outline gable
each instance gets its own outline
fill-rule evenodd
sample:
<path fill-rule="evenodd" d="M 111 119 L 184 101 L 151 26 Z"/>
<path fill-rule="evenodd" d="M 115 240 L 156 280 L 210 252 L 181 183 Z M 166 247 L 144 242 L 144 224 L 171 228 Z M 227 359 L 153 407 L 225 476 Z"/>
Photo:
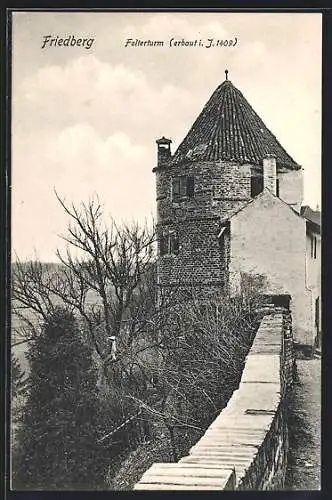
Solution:
<path fill-rule="evenodd" d="M 268 212 L 278 214 L 281 218 L 285 217 L 295 218 L 298 222 L 304 226 L 304 220 L 299 213 L 281 199 L 273 194 L 269 189 L 265 188 L 262 192 L 239 209 L 232 214 L 229 219 L 234 221 L 238 218 L 248 218 L 256 214 L 256 218 L 261 213 Z"/>
<path fill-rule="evenodd" d="M 268 282 L 272 285 L 274 290 L 282 293 L 289 292 L 293 282 L 304 284 L 305 278 L 306 222 L 297 212 L 267 190 L 266 190 L 232 216 L 231 221 L 231 268 L 251 274 L 261 274 L 268 278 Z"/>

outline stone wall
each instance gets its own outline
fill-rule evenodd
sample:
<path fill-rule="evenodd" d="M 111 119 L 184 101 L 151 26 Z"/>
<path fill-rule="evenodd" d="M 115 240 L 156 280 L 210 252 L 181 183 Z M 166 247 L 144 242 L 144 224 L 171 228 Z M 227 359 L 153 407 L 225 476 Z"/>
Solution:
<path fill-rule="evenodd" d="M 219 162 L 197 162 L 179 165 L 171 164 L 155 168 L 156 176 L 156 194 L 158 222 L 164 222 L 168 219 L 187 218 L 218 216 L 224 218 L 244 203 L 251 199 L 250 188 L 251 166 L 247 164 L 242 165 L 232 162 Z M 176 203 L 172 199 L 172 178 L 178 176 L 194 176 L 194 196 L 190 199 L 185 199 Z"/>
<path fill-rule="evenodd" d="M 159 259 L 159 286 L 167 286 L 181 284 L 215 285 L 221 287 L 223 283 L 223 272 L 224 264 L 223 252 L 219 245 L 218 234 L 220 230 L 219 220 L 210 218 L 197 221 L 180 220 L 167 226 L 170 230 L 172 229 L 176 230 L 179 244 L 179 251 L 177 255 L 165 255 Z"/>
<path fill-rule="evenodd" d="M 227 406 L 213 422 L 199 441 L 191 449 L 188 456 L 184 457 L 177 463 L 155 464 L 147 471 L 136 485 L 134 490 L 279 490 L 283 488 L 287 464 L 288 444 L 287 409 L 287 392 L 292 383 L 294 364 L 291 321 L 288 311 L 275 309 L 265 312 L 247 359 L 239 387 L 233 394 Z"/>
<path fill-rule="evenodd" d="M 185 285 L 206 286 L 222 288 L 225 282 L 226 259 L 229 252 L 229 234 L 224 234 L 222 246 L 218 237 L 220 230 L 220 221 L 250 200 L 250 184 L 251 166 L 227 162 L 197 162 L 184 165 L 164 165 L 156 168 L 157 216 L 157 232 L 159 241 L 161 236 L 169 231 L 175 231 L 178 237 L 179 249 L 177 254 L 160 256 L 159 261 L 158 272 L 159 286 L 164 287 L 181 283 Z M 192 196 L 175 201 L 172 197 L 172 179 L 178 176 L 194 176 L 194 191 Z"/>

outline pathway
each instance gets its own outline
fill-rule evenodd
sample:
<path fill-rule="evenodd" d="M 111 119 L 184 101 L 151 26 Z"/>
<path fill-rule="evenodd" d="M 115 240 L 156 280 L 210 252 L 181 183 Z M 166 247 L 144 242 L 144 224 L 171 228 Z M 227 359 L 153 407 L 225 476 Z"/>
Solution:
<path fill-rule="evenodd" d="M 289 405 L 289 417 L 290 441 L 289 464 L 287 475 L 285 489 L 292 490 L 320 490 L 321 452 L 321 359 L 317 356 L 312 359 L 297 359 L 298 380 L 291 391 Z"/>

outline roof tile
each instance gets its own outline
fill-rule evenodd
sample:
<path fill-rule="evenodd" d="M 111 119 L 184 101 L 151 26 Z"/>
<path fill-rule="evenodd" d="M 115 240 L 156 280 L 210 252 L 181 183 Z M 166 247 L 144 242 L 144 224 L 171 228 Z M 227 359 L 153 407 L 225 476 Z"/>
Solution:
<path fill-rule="evenodd" d="M 293 170 L 300 167 L 285 150 L 253 109 L 243 95 L 229 80 L 225 80 L 215 91 L 194 123 L 192 127 L 174 154 L 172 162 L 177 163 L 188 161 L 230 161 L 260 165 L 267 154 L 272 154 L 276 156 L 277 164 Z"/>

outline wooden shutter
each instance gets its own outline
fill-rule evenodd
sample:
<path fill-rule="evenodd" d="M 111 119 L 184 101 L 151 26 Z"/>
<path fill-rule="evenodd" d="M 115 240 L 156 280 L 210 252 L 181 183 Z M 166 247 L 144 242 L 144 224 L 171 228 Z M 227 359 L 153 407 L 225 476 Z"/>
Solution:
<path fill-rule="evenodd" d="M 159 247 L 160 255 L 162 256 L 167 254 L 168 252 L 168 236 L 162 235 L 161 236 L 159 242 Z"/>
<path fill-rule="evenodd" d="M 186 197 L 187 195 L 187 178 L 186 176 L 182 176 L 181 178 L 180 176 L 180 193 L 181 197 Z"/>
<path fill-rule="evenodd" d="M 177 233 L 176 232 L 172 232 L 171 234 L 170 232 L 170 252 L 173 254 L 178 254 L 179 250 L 179 246 Z"/>
<path fill-rule="evenodd" d="M 192 176 L 188 177 L 187 178 L 187 196 L 189 197 L 193 197 L 194 195 L 194 177 Z"/>
<path fill-rule="evenodd" d="M 176 177 L 172 179 L 172 198 L 173 200 L 178 198 L 180 195 L 180 178 Z"/>

